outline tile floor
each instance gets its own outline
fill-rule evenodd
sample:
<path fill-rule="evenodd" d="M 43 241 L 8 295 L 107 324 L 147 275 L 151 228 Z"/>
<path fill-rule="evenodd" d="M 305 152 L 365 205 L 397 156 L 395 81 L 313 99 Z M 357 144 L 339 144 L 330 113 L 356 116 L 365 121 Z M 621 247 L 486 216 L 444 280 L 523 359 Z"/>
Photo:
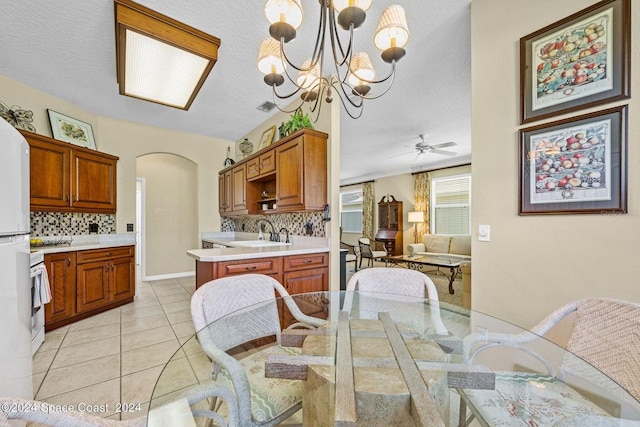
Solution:
<path fill-rule="evenodd" d="M 110 411 L 97 414 L 116 419 L 125 419 L 146 414 L 154 387 L 161 372 L 171 358 L 175 362 L 168 367 L 176 372 L 168 373 L 186 387 L 196 383 L 196 379 L 209 373 L 210 363 L 193 340 L 186 342 L 195 333 L 190 314 L 190 298 L 195 289 L 195 277 L 147 282 L 138 281 L 134 302 L 47 333 L 43 344 L 34 356 L 33 377 L 35 398 L 53 404 L 71 404 L 108 405 Z M 117 403 L 134 404 L 132 411 L 123 413 L 115 412 Z M 185 342 L 184 351 L 177 352 Z M 181 385 L 174 382 L 173 387 Z"/>

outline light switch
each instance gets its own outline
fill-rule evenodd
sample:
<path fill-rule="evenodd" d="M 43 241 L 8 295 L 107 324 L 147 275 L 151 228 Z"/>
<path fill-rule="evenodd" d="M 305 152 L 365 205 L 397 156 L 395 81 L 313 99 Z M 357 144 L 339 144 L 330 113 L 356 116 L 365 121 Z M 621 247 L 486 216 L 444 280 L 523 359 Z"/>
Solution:
<path fill-rule="evenodd" d="M 490 241 L 490 226 L 488 225 L 479 225 L 478 228 L 478 237 L 479 241 Z"/>

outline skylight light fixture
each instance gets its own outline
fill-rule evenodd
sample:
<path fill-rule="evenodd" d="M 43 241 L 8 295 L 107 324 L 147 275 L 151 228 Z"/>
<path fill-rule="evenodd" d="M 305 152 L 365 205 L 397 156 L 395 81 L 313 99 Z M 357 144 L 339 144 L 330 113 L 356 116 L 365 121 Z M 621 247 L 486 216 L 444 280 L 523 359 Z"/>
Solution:
<path fill-rule="evenodd" d="M 115 16 L 117 82 L 120 94 L 162 104 L 181 109 L 188 110 L 217 60 L 217 54 L 220 43 L 219 39 L 129 0 L 114 0 Z"/>

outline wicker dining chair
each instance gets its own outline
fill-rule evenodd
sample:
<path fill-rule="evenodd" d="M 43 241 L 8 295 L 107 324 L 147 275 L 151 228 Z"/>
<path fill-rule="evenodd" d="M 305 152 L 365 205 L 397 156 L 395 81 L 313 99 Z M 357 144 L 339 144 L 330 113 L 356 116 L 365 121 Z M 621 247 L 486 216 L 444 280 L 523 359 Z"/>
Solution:
<path fill-rule="evenodd" d="M 325 325 L 327 321 L 304 315 L 282 285 L 270 276 L 255 274 L 246 274 L 217 279 L 204 284 L 192 295 L 191 312 L 199 343 L 213 363 L 213 378 L 215 382 L 228 388 L 235 393 L 237 405 L 228 407 L 229 413 L 235 413 L 242 427 L 258 426 L 265 427 L 277 425 L 301 409 L 302 385 L 300 380 L 265 378 L 265 359 L 270 354 L 299 354 L 299 349 L 280 346 L 281 329 L 275 292 L 279 294 L 292 315 L 299 323 L 294 325 L 312 328 Z M 254 340 L 275 335 L 278 344 L 258 350 L 239 360 L 228 354 L 228 350 Z"/>
<path fill-rule="evenodd" d="M 491 347 L 500 346 L 514 347 L 528 352 L 546 364 L 549 375 L 502 372 L 497 375 L 495 390 L 460 390 L 461 398 L 460 419 L 463 426 L 475 417 L 484 425 L 512 425 L 515 410 L 520 415 L 528 412 L 531 418 L 528 425 L 550 426 L 562 424 L 563 420 L 579 414 L 596 418 L 608 415 L 605 411 L 585 399 L 575 390 L 560 380 L 542 356 L 533 353 L 521 345 L 538 339 L 569 314 L 575 313 L 575 319 L 559 372 L 582 378 L 588 378 L 586 361 L 605 374 L 591 381 L 602 388 L 611 390 L 612 395 L 616 395 L 620 389 L 612 386 L 611 379 L 621 386 L 637 399 L 633 404 L 638 405 L 640 398 L 640 304 L 609 298 L 586 298 L 564 305 L 549 315 L 529 332 L 517 334 L 477 333 L 469 335 L 464 341 L 464 356 L 467 363 L 472 363 L 478 354 Z M 465 424 L 466 406 L 472 411 Z M 523 395 L 531 396 L 529 401 L 521 399 Z M 616 396 L 625 401 L 627 395 Z M 537 387 L 536 384 L 545 384 L 544 388 Z"/>
<path fill-rule="evenodd" d="M 429 301 L 430 320 L 429 324 L 437 336 L 449 334 L 440 317 L 439 300 L 436 286 L 428 276 L 418 271 L 401 268 L 376 267 L 359 271 L 353 274 L 346 287 L 347 292 L 342 310 L 350 311 L 353 305 L 354 291 L 360 291 L 358 295 L 358 309 L 361 317 L 377 318 L 377 312 L 387 311 L 391 313 L 394 320 L 401 321 L 405 319 L 415 320 L 423 317 L 411 312 L 411 308 L 424 313 L 425 307 L 421 304 L 425 300 Z M 417 305 L 406 304 L 412 302 Z"/>

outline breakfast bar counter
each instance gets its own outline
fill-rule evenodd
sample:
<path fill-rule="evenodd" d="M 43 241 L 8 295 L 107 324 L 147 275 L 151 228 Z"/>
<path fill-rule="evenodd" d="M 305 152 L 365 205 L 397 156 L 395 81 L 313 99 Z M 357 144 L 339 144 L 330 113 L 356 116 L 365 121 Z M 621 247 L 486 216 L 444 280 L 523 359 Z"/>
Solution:
<path fill-rule="evenodd" d="M 238 274 L 256 273 L 271 275 L 288 289 L 290 293 L 328 290 L 329 241 L 325 238 L 298 236 L 289 236 L 290 242 L 286 243 L 286 238 L 281 238 L 279 242 L 259 239 L 256 233 L 219 232 L 221 233 L 203 233 L 202 240 L 221 247 L 188 250 L 187 254 L 196 259 L 196 288 L 213 279 Z"/>

